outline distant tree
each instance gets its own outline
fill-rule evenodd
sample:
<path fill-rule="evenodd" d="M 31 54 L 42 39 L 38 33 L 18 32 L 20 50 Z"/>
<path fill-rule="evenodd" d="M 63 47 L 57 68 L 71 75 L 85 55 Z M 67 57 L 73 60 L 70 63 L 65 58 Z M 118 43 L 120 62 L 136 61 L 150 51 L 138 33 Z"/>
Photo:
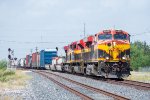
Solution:
<path fill-rule="evenodd" d="M 150 46 L 145 43 L 147 42 L 143 42 L 137 41 L 133 43 L 131 43 L 131 66 L 133 70 L 137 70 L 141 67 L 143 67 L 150 66 Z"/>

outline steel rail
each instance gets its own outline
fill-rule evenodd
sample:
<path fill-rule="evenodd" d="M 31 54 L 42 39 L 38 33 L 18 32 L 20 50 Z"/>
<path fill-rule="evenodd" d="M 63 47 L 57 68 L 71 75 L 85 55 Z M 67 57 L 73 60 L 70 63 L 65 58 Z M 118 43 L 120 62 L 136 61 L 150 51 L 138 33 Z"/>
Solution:
<path fill-rule="evenodd" d="M 76 84 L 81 86 L 90 90 L 92 90 L 99 93 L 106 95 L 110 97 L 112 97 L 117 100 L 130 100 L 130 99 L 116 94 L 110 92 L 100 89 L 94 87 L 81 83 L 78 82 L 67 78 L 53 73 L 44 71 L 43 72 L 57 76 L 62 78 L 68 81 Z"/>
<path fill-rule="evenodd" d="M 127 80 L 123 80 L 125 81 L 120 81 L 120 83 L 130 85 L 128 86 L 133 86 L 139 89 L 150 90 L 150 83 L 139 82 L 137 81 Z"/>
<path fill-rule="evenodd" d="M 32 71 L 42 75 L 43 76 L 47 78 L 55 83 L 61 87 L 69 91 L 78 96 L 79 96 L 84 100 L 94 100 L 92 98 L 86 95 L 81 93 L 81 92 L 76 91 L 76 90 L 69 87 L 59 82 L 45 74 L 45 73 L 37 71 Z"/>

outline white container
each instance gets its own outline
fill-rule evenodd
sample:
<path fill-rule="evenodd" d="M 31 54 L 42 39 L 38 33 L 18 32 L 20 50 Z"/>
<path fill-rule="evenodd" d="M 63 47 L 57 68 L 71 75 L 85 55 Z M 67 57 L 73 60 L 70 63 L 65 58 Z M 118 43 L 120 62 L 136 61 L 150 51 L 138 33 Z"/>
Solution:
<path fill-rule="evenodd" d="M 52 65 L 51 63 L 50 68 L 52 71 L 56 70 L 56 59 L 59 57 L 54 57 L 52 60 Z"/>
<path fill-rule="evenodd" d="M 58 57 L 56 60 L 56 70 L 59 71 L 63 71 L 64 68 L 62 67 L 64 67 L 63 64 L 65 60 L 65 58 L 63 57 Z"/>
<path fill-rule="evenodd" d="M 52 59 L 51 71 L 52 70 L 63 71 L 63 64 L 65 60 L 65 58 L 63 57 L 56 57 Z"/>
<path fill-rule="evenodd" d="M 20 67 L 24 67 L 25 65 L 25 58 L 21 58 L 19 61 L 19 65 Z"/>

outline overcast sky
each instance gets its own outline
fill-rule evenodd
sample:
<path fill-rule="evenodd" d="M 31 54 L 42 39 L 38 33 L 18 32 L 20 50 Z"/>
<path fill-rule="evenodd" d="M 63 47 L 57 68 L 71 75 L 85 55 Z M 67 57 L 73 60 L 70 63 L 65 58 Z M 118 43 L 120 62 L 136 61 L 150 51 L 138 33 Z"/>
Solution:
<path fill-rule="evenodd" d="M 148 42 L 150 44 L 150 0 L 0 0 L 0 59 L 5 59 L 9 55 L 7 50 L 10 46 L 10 48 L 14 49 L 16 57 L 20 58 L 25 57 L 25 55 L 30 53 L 30 49 L 32 49 L 34 53 L 36 45 L 39 50 L 46 48 L 54 48 L 57 46 L 59 49 L 59 55 L 64 54 L 64 51 L 62 50 L 63 46 L 67 45 L 67 44 L 80 39 L 83 38 L 83 23 L 86 23 L 86 35 L 94 34 L 105 29 L 112 29 L 112 28 L 124 30 L 128 32 L 132 35 L 137 34 L 144 34 L 142 35 L 132 36 L 131 39 L 133 41 L 137 40 L 144 41 Z M 149 33 L 143 33 L 148 31 Z"/>

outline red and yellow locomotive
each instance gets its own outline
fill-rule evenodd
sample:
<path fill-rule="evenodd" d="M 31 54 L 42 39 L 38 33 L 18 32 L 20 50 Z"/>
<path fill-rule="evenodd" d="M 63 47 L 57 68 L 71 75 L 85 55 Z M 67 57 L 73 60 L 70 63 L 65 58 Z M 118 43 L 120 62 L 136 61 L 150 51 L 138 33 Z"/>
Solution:
<path fill-rule="evenodd" d="M 87 38 L 82 39 L 79 41 L 74 42 L 69 45 L 64 47 L 64 48 L 66 55 L 66 62 L 64 63 L 65 71 L 68 71 L 72 73 L 81 73 L 89 75 L 103 76 L 107 78 L 121 78 L 126 77 L 130 75 L 130 36 L 127 32 L 120 30 L 104 30 L 92 36 L 88 36 Z"/>

